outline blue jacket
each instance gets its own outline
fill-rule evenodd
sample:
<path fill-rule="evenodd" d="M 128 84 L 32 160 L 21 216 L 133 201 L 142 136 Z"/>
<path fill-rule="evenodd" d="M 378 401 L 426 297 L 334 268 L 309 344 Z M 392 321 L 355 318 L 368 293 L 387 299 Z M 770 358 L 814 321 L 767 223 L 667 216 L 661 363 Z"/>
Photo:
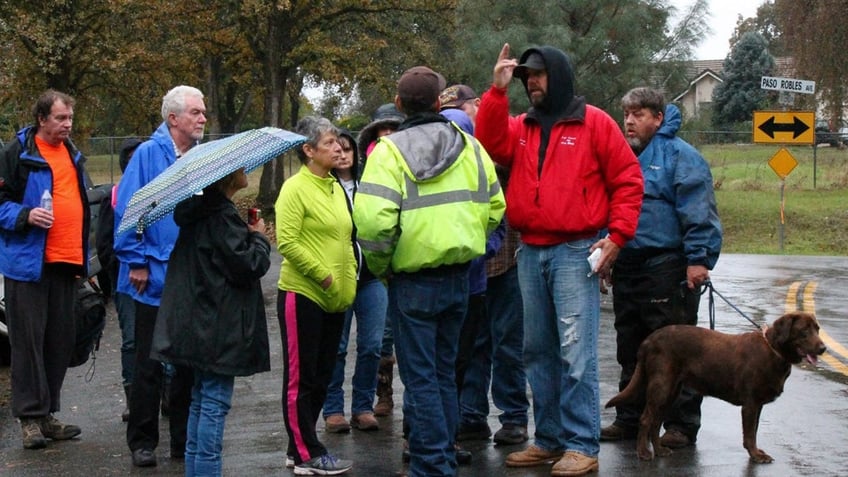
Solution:
<path fill-rule="evenodd" d="M 4 148 L 0 157 L 0 251 L 0 273 L 13 279 L 26 282 L 38 282 L 41 278 L 47 234 L 45 229 L 28 226 L 27 221 L 30 210 L 39 206 L 44 189 L 53 193 L 53 173 L 48 164 L 40 154 L 35 144 L 35 130 L 31 127 L 26 127 L 17 132 L 17 137 Z M 89 206 L 85 189 L 84 157 L 68 139 L 65 143 L 76 169 L 79 191 L 83 206 L 83 235 L 80 239 L 83 250 L 84 263 L 80 270 L 80 276 L 87 276 L 88 238 L 90 227 Z"/>
<path fill-rule="evenodd" d="M 167 269 L 167 263 L 180 231 L 173 218 L 173 212 L 145 228 L 141 240 L 137 239 L 135 230 L 130 230 L 120 235 L 116 233 L 114 243 L 115 253 L 120 263 L 117 287 L 117 291 L 131 295 L 133 299 L 151 306 L 159 307 Z M 115 209 L 115 230 L 117 230 L 128 203 L 134 193 L 151 181 L 176 161 L 176 152 L 167 124 L 163 122 L 148 140 L 138 146 L 120 181 Z M 149 269 L 149 279 L 145 291 L 140 295 L 129 282 L 130 269 L 145 268 Z"/>
<path fill-rule="evenodd" d="M 638 157 L 644 179 L 644 195 L 635 238 L 627 243 L 625 249 L 659 248 L 683 250 L 688 265 L 705 265 L 709 270 L 713 268 L 718 259 L 722 242 L 722 229 L 717 211 L 711 172 L 707 163 L 696 149 L 676 136 L 682 121 L 679 109 L 674 105 L 667 105 L 663 121 L 658 131 Z"/>

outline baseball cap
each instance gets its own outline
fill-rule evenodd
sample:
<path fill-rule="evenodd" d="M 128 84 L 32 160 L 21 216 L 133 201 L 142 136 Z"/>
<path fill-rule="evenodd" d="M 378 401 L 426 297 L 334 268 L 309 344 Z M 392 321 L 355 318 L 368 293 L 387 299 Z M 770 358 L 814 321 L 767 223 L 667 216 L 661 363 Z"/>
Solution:
<path fill-rule="evenodd" d="M 439 97 L 440 92 L 445 88 L 446 84 L 444 77 L 440 74 L 425 66 L 415 66 L 405 71 L 399 79 L 397 87 L 397 93 L 402 102 L 412 102 L 424 105 L 434 104 Z"/>
<path fill-rule="evenodd" d="M 545 70 L 546 66 L 543 58 L 540 53 L 533 51 L 524 60 L 524 61 L 515 68 L 513 72 L 513 76 L 522 79 L 526 78 L 527 69 Z"/>
<path fill-rule="evenodd" d="M 463 104 L 467 101 L 478 97 L 474 90 L 468 86 L 463 84 L 456 84 L 444 89 L 439 96 L 440 105 L 441 103 L 440 109 L 461 108 Z"/>

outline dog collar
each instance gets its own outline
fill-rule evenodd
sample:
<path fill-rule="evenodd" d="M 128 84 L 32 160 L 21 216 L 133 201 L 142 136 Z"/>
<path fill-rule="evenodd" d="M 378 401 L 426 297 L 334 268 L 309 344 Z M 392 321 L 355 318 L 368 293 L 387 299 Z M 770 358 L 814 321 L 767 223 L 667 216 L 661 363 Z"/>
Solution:
<path fill-rule="evenodd" d="M 777 350 L 775 350 L 768 340 L 766 333 L 769 327 L 767 325 L 763 325 L 761 328 L 761 334 L 765 342 L 771 351 L 777 356 L 782 359 L 784 359 L 783 358 Z"/>

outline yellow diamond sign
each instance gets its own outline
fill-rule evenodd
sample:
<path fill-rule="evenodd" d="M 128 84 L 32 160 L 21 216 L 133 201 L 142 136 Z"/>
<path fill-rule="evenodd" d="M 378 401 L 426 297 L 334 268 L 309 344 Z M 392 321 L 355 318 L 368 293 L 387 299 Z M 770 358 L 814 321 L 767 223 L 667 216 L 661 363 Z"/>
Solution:
<path fill-rule="evenodd" d="M 781 148 L 768 162 L 769 165 L 781 179 L 785 179 L 798 164 L 797 161 L 786 148 Z"/>

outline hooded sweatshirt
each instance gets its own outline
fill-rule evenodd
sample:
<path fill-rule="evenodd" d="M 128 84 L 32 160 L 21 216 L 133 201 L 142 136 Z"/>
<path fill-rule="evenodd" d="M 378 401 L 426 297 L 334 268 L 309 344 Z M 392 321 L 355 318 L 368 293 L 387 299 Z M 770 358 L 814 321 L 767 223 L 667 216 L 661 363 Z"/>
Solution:
<path fill-rule="evenodd" d="M 540 54 L 545 62 L 548 79 L 547 97 L 542 105 L 516 117 L 510 117 L 507 90 L 493 86 L 483 95 L 477 117 L 475 133 L 494 161 L 511 169 L 507 216 L 510 225 L 521 233 L 522 241 L 530 245 L 549 246 L 580 239 L 595 237 L 606 228 L 612 241 L 622 247 L 634 236 L 642 198 L 642 176 L 638 162 L 616 122 L 603 111 L 586 103 L 583 97 L 573 96 L 573 71 L 566 55 L 553 47 L 530 48 L 521 57 L 522 62 L 533 52 Z"/>

